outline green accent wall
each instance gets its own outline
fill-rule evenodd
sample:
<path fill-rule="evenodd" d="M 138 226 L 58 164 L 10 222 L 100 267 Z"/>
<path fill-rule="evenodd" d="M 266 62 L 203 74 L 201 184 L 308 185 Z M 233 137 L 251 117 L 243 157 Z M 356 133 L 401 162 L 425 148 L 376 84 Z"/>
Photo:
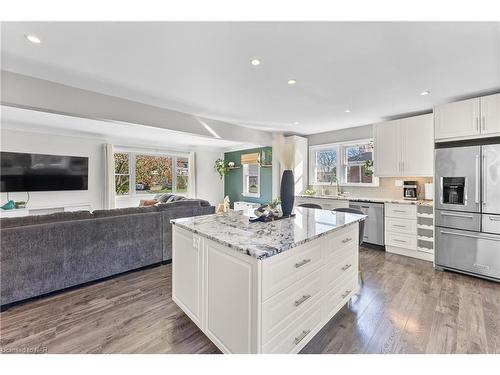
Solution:
<path fill-rule="evenodd" d="M 224 196 L 229 196 L 231 203 L 231 207 L 233 207 L 233 202 L 238 201 L 243 201 L 255 203 L 266 203 L 272 200 L 272 167 L 261 167 L 260 174 L 260 198 L 250 197 L 246 197 L 242 195 L 243 187 L 243 169 L 241 168 L 230 170 L 224 179 Z M 270 147 L 265 147 L 261 148 L 258 148 L 242 150 L 224 153 L 224 158 L 225 162 L 234 162 L 236 166 L 241 166 L 241 155 L 259 152 L 262 159 L 262 152 L 264 151 L 269 154 L 273 148 Z"/>

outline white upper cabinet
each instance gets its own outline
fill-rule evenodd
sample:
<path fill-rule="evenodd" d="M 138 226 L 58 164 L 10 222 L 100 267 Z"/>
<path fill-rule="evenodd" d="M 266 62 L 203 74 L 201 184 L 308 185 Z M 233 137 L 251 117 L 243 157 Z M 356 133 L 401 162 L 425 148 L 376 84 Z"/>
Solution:
<path fill-rule="evenodd" d="M 500 94 L 497 94 L 436 106 L 435 111 L 435 141 L 457 140 L 471 138 L 475 138 L 486 137 L 494 135 L 500 135 Z"/>
<path fill-rule="evenodd" d="M 434 144 L 434 122 L 432 113 L 426 115 L 411 117 L 401 121 L 402 127 L 402 140 L 403 144 L 402 151 L 402 169 L 403 175 L 410 176 L 433 176 Z"/>
<path fill-rule="evenodd" d="M 433 176 L 434 141 L 433 130 L 433 114 L 418 116 L 392 121 L 376 124 L 374 127 L 374 135 L 375 157 L 374 163 L 375 175 L 379 177 L 414 176 Z"/>
<path fill-rule="evenodd" d="M 435 139 L 441 139 L 474 136 L 480 134 L 480 99 L 478 98 L 450 103 L 435 107 Z"/>
<path fill-rule="evenodd" d="M 500 134 L 500 94 L 486 96 L 481 98 L 481 134 L 489 135 L 494 134 Z"/>
<path fill-rule="evenodd" d="M 395 120 L 374 125 L 374 148 L 375 152 L 374 169 L 375 176 L 384 177 L 398 176 L 401 172 L 401 147 L 400 120 Z"/>

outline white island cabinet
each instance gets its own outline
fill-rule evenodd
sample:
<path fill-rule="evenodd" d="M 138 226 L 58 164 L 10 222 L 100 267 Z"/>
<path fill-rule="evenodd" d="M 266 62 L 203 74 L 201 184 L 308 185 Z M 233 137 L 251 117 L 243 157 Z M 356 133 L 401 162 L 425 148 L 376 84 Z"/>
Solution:
<path fill-rule="evenodd" d="M 298 353 L 322 327 L 345 305 L 356 291 L 358 283 L 358 222 L 366 216 L 303 208 L 295 208 L 296 217 L 265 223 L 249 223 L 249 219 L 242 211 L 173 220 L 173 300 L 213 342 L 223 353 Z"/>

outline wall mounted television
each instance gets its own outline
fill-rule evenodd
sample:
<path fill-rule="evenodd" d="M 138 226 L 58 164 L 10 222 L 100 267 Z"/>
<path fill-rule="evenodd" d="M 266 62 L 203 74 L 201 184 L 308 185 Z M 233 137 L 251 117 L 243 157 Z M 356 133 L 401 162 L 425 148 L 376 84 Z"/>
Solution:
<path fill-rule="evenodd" d="M 25 153 L 9 152 L 0 152 L 0 192 L 29 192 L 52 191 L 83 190 L 88 190 L 88 157 L 68 156 Z"/>

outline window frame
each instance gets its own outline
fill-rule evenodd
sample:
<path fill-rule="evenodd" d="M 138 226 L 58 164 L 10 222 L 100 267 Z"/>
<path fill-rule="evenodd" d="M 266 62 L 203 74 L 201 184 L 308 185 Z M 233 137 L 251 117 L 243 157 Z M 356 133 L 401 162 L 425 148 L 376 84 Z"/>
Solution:
<path fill-rule="evenodd" d="M 316 151 L 336 149 L 337 155 L 337 162 L 336 169 L 339 186 L 346 187 L 379 187 L 379 178 L 372 174 L 372 183 L 353 183 L 347 182 L 347 172 L 346 147 L 373 142 L 373 138 L 368 138 L 366 139 L 359 139 L 342 142 L 325 144 L 310 146 L 309 149 L 309 185 L 320 185 L 325 186 L 332 185 L 336 186 L 336 183 L 324 182 L 316 182 Z M 375 151 L 372 154 L 372 159 L 375 165 Z"/>
<path fill-rule="evenodd" d="M 190 189 L 191 179 L 189 178 L 191 165 L 190 164 L 189 153 L 178 152 L 167 150 L 163 151 L 159 150 L 137 149 L 132 149 L 124 147 L 115 147 L 113 154 L 118 153 L 129 154 L 129 194 L 125 195 L 120 195 L 116 194 L 116 187 L 115 190 L 115 199 L 130 199 L 132 198 L 149 199 L 161 193 L 137 193 L 136 188 L 136 156 L 140 155 L 162 157 L 168 157 L 172 159 L 172 190 L 171 194 L 174 194 L 182 196 L 187 196 Z M 188 160 L 188 179 L 187 188 L 185 193 L 177 193 L 177 158 L 184 158 Z"/>
<path fill-rule="evenodd" d="M 242 188 L 243 186 L 242 196 L 246 197 L 259 198 L 261 197 L 261 168 L 260 164 L 256 163 L 254 164 L 243 164 L 242 167 L 242 175 L 243 183 Z M 259 172 L 257 173 L 258 179 L 258 192 L 256 193 L 252 193 L 248 191 L 248 187 L 247 178 L 250 174 L 245 173 L 245 167 L 249 168 L 250 165 L 257 165 L 258 167 L 257 171 Z"/>

